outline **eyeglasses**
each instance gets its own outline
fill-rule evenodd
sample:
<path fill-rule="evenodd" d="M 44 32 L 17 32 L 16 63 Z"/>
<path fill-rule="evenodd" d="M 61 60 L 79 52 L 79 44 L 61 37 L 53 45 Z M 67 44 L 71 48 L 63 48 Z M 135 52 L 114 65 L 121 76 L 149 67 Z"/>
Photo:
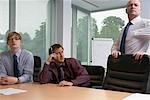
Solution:
<path fill-rule="evenodd" d="M 20 40 L 20 38 L 18 37 L 13 37 L 11 38 L 7 39 L 9 40 Z"/>

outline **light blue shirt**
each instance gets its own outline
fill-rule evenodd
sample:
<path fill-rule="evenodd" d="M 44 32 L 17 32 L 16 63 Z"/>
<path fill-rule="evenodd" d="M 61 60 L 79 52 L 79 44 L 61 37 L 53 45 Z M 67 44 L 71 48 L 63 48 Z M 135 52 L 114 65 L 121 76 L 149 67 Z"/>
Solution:
<path fill-rule="evenodd" d="M 34 62 L 33 54 L 31 52 L 24 49 L 21 49 L 16 53 L 17 57 L 18 65 L 19 75 L 19 77 L 20 75 L 19 80 L 21 83 L 26 82 L 32 82 L 33 78 L 33 74 Z M 0 76 L 14 76 L 13 61 L 13 54 L 9 51 L 5 51 L 1 53 L 0 56 Z"/>
<path fill-rule="evenodd" d="M 131 27 L 129 27 L 126 39 L 125 50 L 125 54 L 134 54 L 136 52 L 143 52 L 148 55 L 150 55 L 150 39 L 145 37 L 142 37 L 142 35 L 139 35 L 139 36 L 135 34 L 135 31 L 141 29 L 150 27 L 150 20 L 141 18 L 139 15 L 138 17 L 137 17 L 132 20 L 131 21 L 132 25 L 129 26 Z M 122 31 L 119 38 L 118 39 L 113 45 L 112 47 L 112 51 L 114 50 L 118 50 L 119 52 L 121 40 L 122 39 L 123 29 Z"/>

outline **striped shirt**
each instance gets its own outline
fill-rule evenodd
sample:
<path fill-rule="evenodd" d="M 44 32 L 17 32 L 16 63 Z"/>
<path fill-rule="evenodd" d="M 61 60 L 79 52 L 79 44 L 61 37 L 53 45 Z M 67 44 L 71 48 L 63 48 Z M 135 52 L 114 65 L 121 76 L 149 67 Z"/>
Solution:
<path fill-rule="evenodd" d="M 21 49 L 16 53 L 17 57 L 18 65 L 19 73 L 19 77 L 20 75 L 19 80 L 21 82 L 31 82 L 33 78 L 33 71 L 34 65 L 34 61 L 32 53 L 24 49 Z M 0 76 L 14 76 L 13 61 L 13 54 L 9 51 L 5 51 L 1 53 L 0 56 Z"/>

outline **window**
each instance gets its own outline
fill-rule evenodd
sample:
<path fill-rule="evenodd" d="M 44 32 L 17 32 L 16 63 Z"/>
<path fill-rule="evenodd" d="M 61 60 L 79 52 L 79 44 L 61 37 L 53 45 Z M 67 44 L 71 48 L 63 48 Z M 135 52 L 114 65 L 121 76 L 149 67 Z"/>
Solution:
<path fill-rule="evenodd" d="M 124 26 L 127 22 L 128 21 L 127 16 L 125 12 L 125 8 L 121 8 L 121 9 L 110 10 L 106 11 L 91 13 L 92 19 L 92 26 L 91 31 L 93 40 L 92 41 L 92 64 L 100 65 L 106 67 L 107 63 L 107 58 L 108 56 L 111 52 L 111 47 L 113 43 L 117 38 L 120 32 Z"/>
<path fill-rule="evenodd" d="M 87 62 L 88 57 L 87 53 L 88 55 L 88 14 L 85 13 L 78 10 L 77 13 L 77 57 L 80 61 L 85 62 Z"/>
<path fill-rule="evenodd" d="M 9 0 L 0 0 L 0 52 L 4 51 L 5 49 L 6 51 L 6 47 L 7 48 L 5 39 L 6 39 L 5 35 L 7 32 L 9 28 Z"/>
<path fill-rule="evenodd" d="M 83 9 L 81 9 L 75 6 L 73 6 L 73 17 L 72 15 L 73 19 L 72 17 L 73 21 L 73 26 L 72 24 L 73 28 L 72 45 L 73 57 L 74 57 L 80 60 L 82 64 L 87 64 L 89 61 L 89 37 L 90 33 L 89 35 L 90 31 L 89 33 L 90 29 L 90 16 L 89 12 Z"/>
<path fill-rule="evenodd" d="M 21 33 L 23 37 L 23 47 L 26 49 L 30 50 L 33 54 L 34 55 L 40 56 L 43 61 L 46 57 L 46 32 L 47 10 L 47 6 L 48 0 L 17 0 L 16 3 L 16 31 Z"/>

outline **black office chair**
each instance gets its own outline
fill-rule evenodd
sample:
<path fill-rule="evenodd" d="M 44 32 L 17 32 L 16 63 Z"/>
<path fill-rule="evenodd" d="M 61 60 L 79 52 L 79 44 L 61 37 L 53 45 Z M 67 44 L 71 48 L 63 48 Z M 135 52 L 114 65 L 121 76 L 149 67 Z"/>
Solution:
<path fill-rule="evenodd" d="M 87 71 L 90 76 L 90 81 L 92 89 L 93 88 L 102 88 L 102 86 L 104 75 L 105 72 L 104 67 L 100 66 L 90 65 L 81 65 L 86 68 Z"/>
<path fill-rule="evenodd" d="M 41 69 L 41 58 L 38 56 L 34 56 L 34 69 L 33 80 L 34 82 L 38 82 L 38 76 Z"/>
<path fill-rule="evenodd" d="M 103 87 L 104 89 L 108 89 L 120 91 L 132 92 L 147 93 L 148 93 L 147 89 L 149 74 L 150 68 L 149 59 L 147 55 L 144 55 L 142 59 L 138 60 L 134 60 L 134 57 L 131 55 L 123 55 L 116 59 L 112 57 L 112 55 L 111 54 L 108 58 L 107 66 L 107 70 L 105 79 L 104 80 Z"/>

